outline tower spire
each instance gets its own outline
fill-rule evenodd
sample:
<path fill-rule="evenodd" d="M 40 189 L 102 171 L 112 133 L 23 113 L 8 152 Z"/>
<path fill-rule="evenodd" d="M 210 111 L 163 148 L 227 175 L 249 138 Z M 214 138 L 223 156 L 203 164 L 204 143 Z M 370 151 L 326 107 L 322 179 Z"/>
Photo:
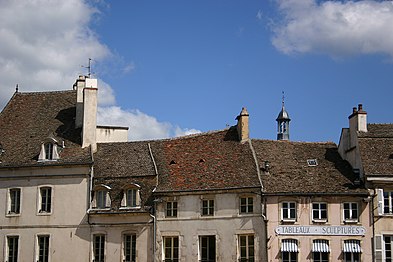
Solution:
<path fill-rule="evenodd" d="M 290 120 L 288 112 L 285 109 L 285 100 L 284 91 L 282 91 L 282 108 L 276 120 L 277 122 L 277 140 L 289 140 L 289 124 Z"/>

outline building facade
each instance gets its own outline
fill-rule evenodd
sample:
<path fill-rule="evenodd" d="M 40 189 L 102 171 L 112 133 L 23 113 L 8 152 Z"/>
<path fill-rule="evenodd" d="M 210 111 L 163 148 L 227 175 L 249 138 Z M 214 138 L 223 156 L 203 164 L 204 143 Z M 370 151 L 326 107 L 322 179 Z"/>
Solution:
<path fill-rule="evenodd" d="M 340 153 L 352 166 L 356 171 L 359 177 L 360 182 L 365 184 L 369 190 L 371 199 L 371 222 L 374 233 L 373 240 L 374 261 L 392 261 L 393 219 L 393 203 L 392 199 L 393 193 L 393 124 L 367 124 L 367 114 L 360 103 L 357 108 L 355 106 L 352 113 L 349 117 L 349 128 L 344 128 L 341 134 L 339 146 Z"/>

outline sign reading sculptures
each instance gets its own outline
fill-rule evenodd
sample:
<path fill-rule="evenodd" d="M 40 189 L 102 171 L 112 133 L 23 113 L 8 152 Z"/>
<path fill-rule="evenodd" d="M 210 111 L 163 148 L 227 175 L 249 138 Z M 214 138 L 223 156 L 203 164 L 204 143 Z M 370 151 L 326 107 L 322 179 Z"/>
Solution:
<path fill-rule="evenodd" d="M 347 236 L 351 235 L 354 236 L 361 236 L 365 235 L 366 229 L 361 226 L 278 226 L 275 230 L 277 235 L 326 235 Z"/>

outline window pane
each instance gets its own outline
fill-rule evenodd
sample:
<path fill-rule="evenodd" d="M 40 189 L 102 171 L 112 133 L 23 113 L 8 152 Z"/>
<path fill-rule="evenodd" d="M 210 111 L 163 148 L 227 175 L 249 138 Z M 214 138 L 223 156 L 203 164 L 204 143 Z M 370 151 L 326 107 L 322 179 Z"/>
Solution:
<path fill-rule="evenodd" d="M 38 262 L 48 262 L 49 260 L 49 236 L 38 236 L 39 254 L 38 258 Z"/>
<path fill-rule="evenodd" d="M 8 262 L 17 262 L 18 260 L 18 241 L 19 237 L 17 236 L 9 236 L 7 237 L 8 251 Z"/>
<path fill-rule="evenodd" d="M 10 189 L 10 213 L 19 214 L 20 212 L 20 189 Z"/>
<path fill-rule="evenodd" d="M 105 243 L 105 235 L 95 235 L 94 238 L 93 246 L 94 254 L 94 262 L 104 262 Z"/>
<path fill-rule="evenodd" d="M 51 212 L 51 188 L 49 187 L 45 187 L 40 189 L 41 197 L 41 207 L 40 212 Z"/>

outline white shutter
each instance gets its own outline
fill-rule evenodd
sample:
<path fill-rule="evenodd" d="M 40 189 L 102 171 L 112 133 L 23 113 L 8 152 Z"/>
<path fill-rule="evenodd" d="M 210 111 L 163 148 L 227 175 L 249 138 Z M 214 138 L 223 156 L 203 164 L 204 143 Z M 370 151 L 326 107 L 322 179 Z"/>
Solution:
<path fill-rule="evenodd" d="M 126 207 L 127 203 L 127 190 L 123 190 L 123 197 L 121 203 L 121 207 Z"/>
<path fill-rule="evenodd" d="M 55 160 L 59 159 L 58 145 L 57 144 L 53 144 L 52 155 L 53 153 L 53 159 Z"/>
<path fill-rule="evenodd" d="M 383 260 L 383 252 L 382 248 L 383 246 L 382 239 L 382 235 L 375 235 L 374 240 L 374 250 L 375 262 L 382 262 Z"/>
<path fill-rule="evenodd" d="M 111 201 L 109 191 L 107 191 L 106 194 L 106 202 L 105 206 L 106 208 L 110 208 L 111 206 Z"/>
<path fill-rule="evenodd" d="M 45 158 L 45 148 L 44 144 L 45 143 L 41 144 L 41 148 L 40 153 L 38 159 L 39 160 L 44 160 Z"/>
<path fill-rule="evenodd" d="M 91 204 L 91 208 L 97 208 L 97 202 L 96 197 L 97 199 L 97 194 L 94 190 L 93 192 L 93 196 Z"/>
<path fill-rule="evenodd" d="M 384 201 L 383 194 L 383 189 L 377 189 L 377 202 L 378 200 L 377 205 L 378 215 L 380 216 L 384 214 L 383 209 L 384 211 L 384 203 L 383 199 Z"/>

